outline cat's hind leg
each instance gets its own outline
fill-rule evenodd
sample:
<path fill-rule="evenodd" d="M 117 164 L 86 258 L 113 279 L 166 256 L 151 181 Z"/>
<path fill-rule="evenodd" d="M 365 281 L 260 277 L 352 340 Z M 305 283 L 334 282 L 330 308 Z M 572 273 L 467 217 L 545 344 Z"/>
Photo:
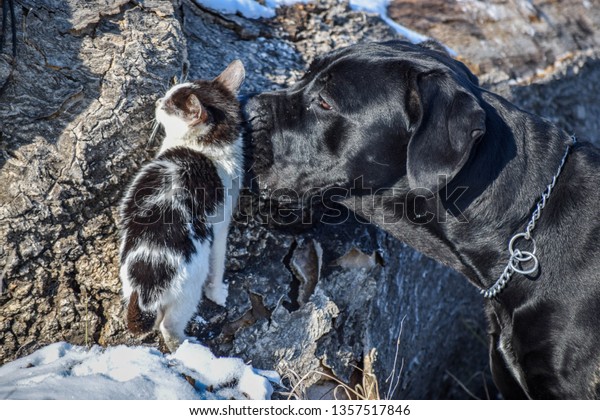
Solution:
<path fill-rule="evenodd" d="M 159 322 L 156 311 L 144 311 L 139 305 L 139 296 L 137 291 L 133 291 L 130 296 L 127 308 L 127 315 L 126 319 L 128 328 L 132 333 L 137 334 L 147 333 L 153 329 L 155 325 Z"/>
<path fill-rule="evenodd" d="M 186 309 L 176 304 L 172 304 L 163 308 L 165 315 L 159 327 L 166 345 L 171 352 L 175 352 L 179 346 L 186 338 L 184 331 L 190 318 L 193 315 L 186 310 L 181 309 Z"/>
<path fill-rule="evenodd" d="M 208 280 L 204 288 L 204 293 L 206 297 L 221 306 L 225 306 L 226 301 L 228 294 L 228 285 L 223 280 L 225 268 L 225 260 L 227 248 L 227 241 L 229 221 L 222 221 L 213 225 L 214 238 L 211 249 L 210 270 Z"/>
<path fill-rule="evenodd" d="M 196 244 L 196 253 L 191 257 L 190 261 L 182 264 L 169 289 L 161 306 L 163 317 L 159 327 L 169 351 L 174 352 L 184 340 L 196 341 L 185 335 L 185 329 L 192 316 L 196 313 L 197 307 L 202 297 L 203 286 L 208 276 L 210 248 L 207 240 Z"/>

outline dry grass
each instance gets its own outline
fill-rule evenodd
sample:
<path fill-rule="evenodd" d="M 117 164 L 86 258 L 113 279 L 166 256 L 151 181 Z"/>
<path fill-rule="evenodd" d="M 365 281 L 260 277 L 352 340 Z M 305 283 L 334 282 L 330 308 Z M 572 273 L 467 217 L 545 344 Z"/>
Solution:
<path fill-rule="evenodd" d="M 406 318 L 405 314 L 400 323 L 400 327 L 398 335 L 396 342 L 396 347 L 393 366 L 389 376 L 386 379 L 385 383 L 388 384 L 388 390 L 384 399 L 388 400 L 392 399 L 399 385 L 401 376 L 403 370 L 404 364 L 404 358 L 402 358 L 400 367 L 396 376 L 398 362 L 400 345 L 404 322 Z"/>
<path fill-rule="evenodd" d="M 481 398 L 477 397 L 465 384 L 454 375 L 450 371 L 446 370 L 445 373 L 456 382 L 463 391 L 473 399 L 477 400 L 481 400 Z M 491 398 L 488 388 L 487 384 L 487 380 L 484 372 L 482 371 L 474 374 L 469 381 L 473 380 L 477 376 L 481 376 L 484 391 L 485 391 L 487 401 L 492 399 Z"/>
<path fill-rule="evenodd" d="M 374 366 L 377 356 L 376 348 L 371 349 L 363 358 L 363 368 L 356 366 L 352 366 L 356 371 L 360 372 L 361 376 L 360 382 L 353 386 L 347 384 L 343 382 L 332 373 L 314 370 L 310 371 L 302 376 L 290 369 L 283 377 L 290 383 L 291 389 L 289 392 L 283 392 L 282 395 L 287 395 L 288 399 L 295 399 L 304 400 L 308 399 L 307 391 L 310 386 L 305 386 L 309 379 L 314 379 L 317 375 L 319 381 L 323 380 L 332 382 L 335 386 L 333 389 L 333 396 L 336 400 L 340 399 L 349 400 L 373 400 L 392 399 L 399 385 L 404 364 L 404 359 L 399 360 L 399 352 L 400 340 L 403 329 L 405 317 L 401 319 L 400 328 L 396 342 L 396 349 L 393 366 L 389 376 L 386 378 L 387 392 L 382 397 L 378 379 L 374 370 Z"/>
<path fill-rule="evenodd" d="M 400 340 L 406 317 L 405 315 L 400 322 L 400 329 L 396 343 L 396 352 L 394 356 L 394 362 L 391 372 L 384 382 L 387 386 L 387 392 L 382 396 L 381 391 L 374 367 L 377 356 L 377 350 L 373 348 L 363 357 L 363 369 L 353 365 L 351 366 L 361 374 L 360 382 L 353 386 L 346 384 L 339 379 L 332 373 L 313 370 L 302 376 L 290 369 L 283 377 L 290 383 L 291 389 L 289 392 L 282 392 L 281 395 L 287 395 L 288 399 L 308 400 L 307 389 L 311 387 L 306 385 L 309 379 L 313 379 L 316 375 L 320 381 L 325 380 L 336 384 L 333 390 L 333 396 L 336 400 L 340 399 L 349 400 L 389 400 L 393 398 L 400 384 L 400 380 L 404 366 L 404 358 L 400 360 Z"/>
<path fill-rule="evenodd" d="M 308 399 L 306 392 L 305 382 L 312 377 L 317 376 L 321 379 L 326 379 L 336 384 L 332 394 L 336 400 L 380 400 L 379 389 L 377 379 L 373 373 L 367 373 L 363 370 L 359 369 L 362 373 L 362 382 L 352 387 L 334 376 L 324 372 L 313 370 L 301 377 L 295 372 L 291 371 L 283 377 L 288 380 L 292 386 L 292 390 L 281 394 L 288 395 L 288 399 L 295 399 L 304 400 Z"/>
<path fill-rule="evenodd" d="M 321 381 L 329 382 L 334 390 L 327 389 L 321 398 L 327 397 L 331 392 L 336 400 L 392 400 L 400 385 L 404 364 L 404 358 L 400 356 L 400 349 L 401 337 L 406 316 L 401 321 L 396 344 L 396 348 L 393 365 L 389 375 L 384 382 L 386 391 L 383 396 L 380 384 L 374 370 L 374 366 L 377 356 L 376 348 L 371 349 L 363 358 L 363 368 L 351 365 L 360 375 L 360 382 L 353 386 L 343 382 L 332 373 L 313 370 L 302 376 L 292 370 L 282 376 L 290 383 L 291 390 L 280 393 L 290 399 L 309 400 L 308 391 L 317 378 L 317 384 Z M 446 374 L 471 398 L 481 400 L 465 383 L 450 372 L 446 370 Z M 469 379 L 468 384 L 477 378 L 474 376 L 481 376 L 486 399 L 491 399 L 487 384 L 486 376 L 483 371 L 478 371 Z M 470 333 L 474 335 L 482 344 L 486 344 L 484 340 L 473 327 L 463 320 L 464 325 Z"/>

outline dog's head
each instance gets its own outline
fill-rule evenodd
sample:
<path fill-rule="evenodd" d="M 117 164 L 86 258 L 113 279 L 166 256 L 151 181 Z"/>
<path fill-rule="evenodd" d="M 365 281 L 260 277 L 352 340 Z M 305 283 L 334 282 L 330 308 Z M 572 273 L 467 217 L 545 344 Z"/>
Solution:
<path fill-rule="evenodd" d="M 254 169 L 263 187 L 292 189 L 300 196 L 307 192 L 332 186 L 349 187 L 362 176 L 362 185 L 372 189 L 387 188 L 402 182 L 411 188 L 426 188 L 435 192 L 458 173 L 468 159 L 473 145 L 484 134 L 486 116 L 477 97 L 478 85 L 476 77 L 461 63 L 452 59 L 439 44 L 431 42 L 418 45 L 396 42 L 359 44 L 333 52 L 314 61 L 302 79 L 293 86 L 285 90 L 260 94 L 248 102 L 246 112 L 251 125 L 255 160 Z"/>

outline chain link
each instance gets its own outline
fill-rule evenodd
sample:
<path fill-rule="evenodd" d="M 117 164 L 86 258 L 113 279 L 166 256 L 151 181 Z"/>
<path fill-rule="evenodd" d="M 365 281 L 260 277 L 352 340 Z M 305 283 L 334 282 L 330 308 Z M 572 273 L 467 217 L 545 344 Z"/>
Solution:
<path fill-rule="evenodd" d="M 511 279 L 514 273 L 525 275 L 529 275 L 535 273 L 539 267 L 539 261 L 536 255 L 537 245 L 532 235 L 542 211 L 545 207 L 565 164 L 567 158 L 572 146 L 577 143 L 576 137 L 571 135 L 572 143 L 568 144 L 560 165 L 550 184 L 548 184 L 540 199 L 524 232 L 517 233 L 509 240 L 508 250 L 510 255 L 508 263 L 503 272 L 493 286 L 487 289 L 480 290 L 485 298 L 493 298 L 500 293 Z M 515 246 L 520 239 L 531 243 L 532 247 L 532 251 L 524 251 Z M 522 263 L 529 263 L 529 268 L 524 268 Z"/>

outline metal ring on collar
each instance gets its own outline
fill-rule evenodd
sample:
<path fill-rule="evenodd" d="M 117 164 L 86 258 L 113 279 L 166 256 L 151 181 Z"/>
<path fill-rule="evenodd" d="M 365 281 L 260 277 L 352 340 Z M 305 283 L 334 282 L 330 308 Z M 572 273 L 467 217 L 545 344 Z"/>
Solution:
<path fill-rule="evenodd" d="M 516 258 L 514 260 L 510 258 L 509 264 L 512 269 L 517 273 L 524 275 L 532 274 L 536 272 L 539 266 L 539 262 L 536 256 L 531 252 L 526 251 L 522 251 L 516 250 L 525 256 L 520 259 Z M 517 266 L 521 263 L 525 262 L 533 260 L 533 266 L 527 269 L 523 269 Z M 515 264 L 515 260 L 518 262 Z"/>
<path fill-rule="evenodd" d="M 511 256 L 511 259 L 513 259 L 521 263 L 530 261 L 534 258 L 533 253 L 534 252 L 525 251 L 521 251 L 521 250 L 517 248 Z"/>
<path fill-rule="evenodd" d="M 526 233 L 527 232 L 523 232 L 513 236 L 510 241 L 508 246 L 509 252 L 511 256 L 515 255 L 514 247 L 515 243 L 518 239 L 522 238 L 527 241 L 531 241 L 533 245 L 533 250 L 529 252 L 530 251 L 521 251 L 521 253 L 526 255 L 531 253 L 532 255 L 536 253 L 537 247 L 535 239 L 531 236 Z M 523 261 L 521 256 L 518 260 L 524 262 L 532 259 L 528 257 Z"/>

